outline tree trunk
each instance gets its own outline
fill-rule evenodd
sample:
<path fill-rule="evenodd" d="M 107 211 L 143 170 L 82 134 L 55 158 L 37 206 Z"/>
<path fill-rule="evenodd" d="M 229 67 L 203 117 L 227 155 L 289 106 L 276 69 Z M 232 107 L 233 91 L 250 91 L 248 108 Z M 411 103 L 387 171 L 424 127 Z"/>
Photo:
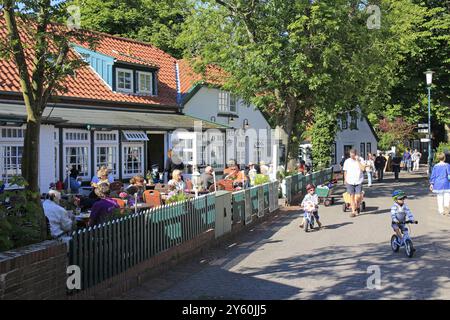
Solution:
<path fill-rule="evenodd" d="M 29 118 L 27 122 L 22 159 L 22 175 L 28 183 L 28 189 L 33 192 L 39 192 L 39 151 L 40 129 L 41 121 L 40 117 L 36 117 L 35 120 Z"/>

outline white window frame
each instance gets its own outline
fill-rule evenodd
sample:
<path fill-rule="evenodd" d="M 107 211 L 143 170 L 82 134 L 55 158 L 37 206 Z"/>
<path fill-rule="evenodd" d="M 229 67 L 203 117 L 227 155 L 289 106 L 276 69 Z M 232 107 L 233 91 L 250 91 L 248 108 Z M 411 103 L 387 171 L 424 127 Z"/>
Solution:
<path fill-rule="evenodd" d="M 123 156 L 121 166 L 122 174 L 122 178 L 131 178 L 136 175 L 144 175 L 144 160 L 145 156 L 144 154 L 145 150 L 144 147 L 144 143 L 130 142 L 125 142 L 127 143 L 122 143 L 122 154 Z M 141 148 L 141 171 L 137 172 L 133 172 L 131 173 L 127 172 L 127 158 L 128 156 L 126 152 L 126 148 L 132 148 L 135 147 Z"/>
<path fill-rule="evenodd" d="M 18 127 L 0 127 L 0 181 L 3 181 L 8 188 L 9 185 L 8 181 L 9 179 L 9 175 L 6 175 L 3 158 L 4 150 L 6 148 L 17 148 L 22 147 L 22 156 L 23 154 L 24 143 L 25 133 L 25 126 L 20 126 L 22 127 L 16 126 Z M 18 137 L 7 137 L 3 136 L 3 129 L 21 130 L 21 137 L 17 136 Z M 16 163 L 17 169 L 14 175 L 21 175 L 21 158 L 20 161 Z"/>
<path fill-rule="evenodd" d="M 79 176 L 85 180 L 90 180 L 90 174 L 91 170 L 90 165 L 91 161 L 90 134 L 89 130 L 75 129 L 63 129 L 63 166 L 66 171 L 68 167 L 67 158 L 67 148 L 74 147 L 87 148 L 87 169 L 85 175 L 81 175 L 81 171 Z M 87 133 L 87 140 L 67 140 L 66 133 Z M 66 177 L 66 172 L 65 175 Z"/>
<path fill-rule="evenodd" d="M 59 180 L 60 163 L 60 159 L 59 152 L 60 151 L 59 146 L 59 131 L 60 130 L 56 129 L 54 131 L 54 144 L 55 160 L 55 164 L 54 168 L 55 172 L 54 176 L 55 182 Z"/>
<path fill-rule="evenodd" d="M 121 92 L 129 93 L 133 93 L 134 91 L 134 74 L 133 70 L 129 69 L 120 68 L 116 68 L 116 91 Z M 119 72 L 125 72 L 131 74 L 131 87 L 130 89 L 124 88 L 119 88 Z"/>
<path fill-rule="evenodd" d="M 137 71 L 137 77 L 138 81 L 137 88 L 137 92 L 143 94 L 153 95 L 153 74 L 154 73 L 150 72 Z M 147 92 L 147 90 L 141 90 L 141 79 L 140 77 L 141 75 L 150 76 L 150 88 Z"/>
<path fill-rule="evenodd" d="M 115 149 L 113 153 L 115 168 L 109 163 L 106 165 L 111 169 L 111 173 L 116 180 L 119 176 L 120 165 L 119 160 L 119 131 L 115 130 L 116 131 L 107 131 L 109 132 L 98 131 L 94 132 L 94 160 L 95 168 L 101 168 L 99 167 L 106 164 L 98 162 L 98 148 L 113 148 Z M 114 139 L 98 139 L 98 135 L 115 135 Z"/>
<path fill-rule="evenodd" d="M 229 113 L 238 114 L 238 112 L 239 98 L 229 92 L 220 90 L 218 94 L 218 108 L 219 112 L 225 113 Z M 231 102 L 233 96 L 234 102 L 234 110 L 231 110 Z"/>
<path fill-rule="evenodd" d="M 182 162 L 186 165 L 190 164 L 191 165 L 196 165 L 199 163 L 197 159 L 201 151 L 197 150 L 197 139 L 201 137 L 196 137 L 196 133 L 192 132 L 176 132 L 176 134 L 172 134 L 170 140 L 171 147 L 174 152 L 181 153 L 181 158 Z M 192 143 L 185 143 L 190 140 L 192 140 Z"/>
<path fill-rule="evenodd" d="M 211 133 L 205 132 L 206 142 L 204 139 L 204 144 L 203 157 L 202 157 L 206 162 L 206 164 L 211 166 L 216 169 L 222 169 L 225 165 L 225 134 L 221 132 L 209 132 Z M 215 155 L 213 157 L 213 151 Z"/>

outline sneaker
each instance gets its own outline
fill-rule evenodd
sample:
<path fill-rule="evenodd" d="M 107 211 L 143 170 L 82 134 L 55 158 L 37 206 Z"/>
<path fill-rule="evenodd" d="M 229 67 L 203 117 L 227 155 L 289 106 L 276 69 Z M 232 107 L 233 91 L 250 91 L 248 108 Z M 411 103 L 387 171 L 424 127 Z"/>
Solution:
<path fill-rule="evenodd" d="M 300 224 L 299 227 L 302 228 L 305 226 L 302 224 Z"/>
<path fill-rule="evenodd" d="M 322 227 L 322 223 L 318 221 L 317 221 L 319 229 L 323 228 Z"/>
<path fill-rule="evenodd" d="M 350 216 L 351 217 L 356 217 L 356 214 L 355 213 L 351 213 Z"/>

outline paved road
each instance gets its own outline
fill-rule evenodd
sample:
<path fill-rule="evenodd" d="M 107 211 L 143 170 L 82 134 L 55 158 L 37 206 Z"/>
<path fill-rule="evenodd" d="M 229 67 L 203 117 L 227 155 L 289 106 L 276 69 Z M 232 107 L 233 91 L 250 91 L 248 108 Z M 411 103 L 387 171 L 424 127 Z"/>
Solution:
<path fill-rule="evenodd" d="M 385 182 L 366 189 L 367 210 L 355 218 L 350 218 L 348 213 L 342 213 L 341 202 L 328 208 L 321 206 L 320 211 L 321 219 L 325 226 L 324 230 L 308 233 L 299 228 L 300 214 L 295 206 L 282 212 L 275 218 L 257 227 L 228 246 L 211 250 L 203 256 L 169 271 L 120 297 L 122 299 L 450 299 L 450 217 L 438 216 L 434 197 L 428 192 L 424 174 L 404 175 L 399 183 L 394 183 L 390 174 Z M 407 258 L 402 249 L 399 253 L 393 253 L 388 243 L 391 235 L 389 208 L 392 204 L 390 196 L 393 188 L 403 188 L 412 197 L 407 201 L 420 225 L 412 225 L 412 235 L 417 251 L 414 259 Z M 381 273 L 381 289 L 367 289 L 368 266 L 379 266 Z"/>

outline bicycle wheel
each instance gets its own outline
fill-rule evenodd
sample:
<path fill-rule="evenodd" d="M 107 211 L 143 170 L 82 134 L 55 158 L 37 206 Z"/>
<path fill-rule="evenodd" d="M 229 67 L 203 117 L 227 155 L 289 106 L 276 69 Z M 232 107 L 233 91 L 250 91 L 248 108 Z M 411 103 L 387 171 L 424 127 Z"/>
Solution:
<path fill-rule="evenodd" d="M 308 232 L 309 231 L 310 223 L 309 219 L 306 219 L 304 228 L 305 232 Z"/>
<path fill-rule="evenodd" d="M 398 252 L 400 247 L 399 247 L 398 243 L 398 239 L 397 235 L 392 235 L 391 240 L 391 248 L 393 252 Z"/>
<path fill-rule="evenodd" d="M 414 254 L 414 250 L 415 252 L 412 241 L 408 239 L 405 242 L 405 250 L 408 257 L 411 258 Z"/>

